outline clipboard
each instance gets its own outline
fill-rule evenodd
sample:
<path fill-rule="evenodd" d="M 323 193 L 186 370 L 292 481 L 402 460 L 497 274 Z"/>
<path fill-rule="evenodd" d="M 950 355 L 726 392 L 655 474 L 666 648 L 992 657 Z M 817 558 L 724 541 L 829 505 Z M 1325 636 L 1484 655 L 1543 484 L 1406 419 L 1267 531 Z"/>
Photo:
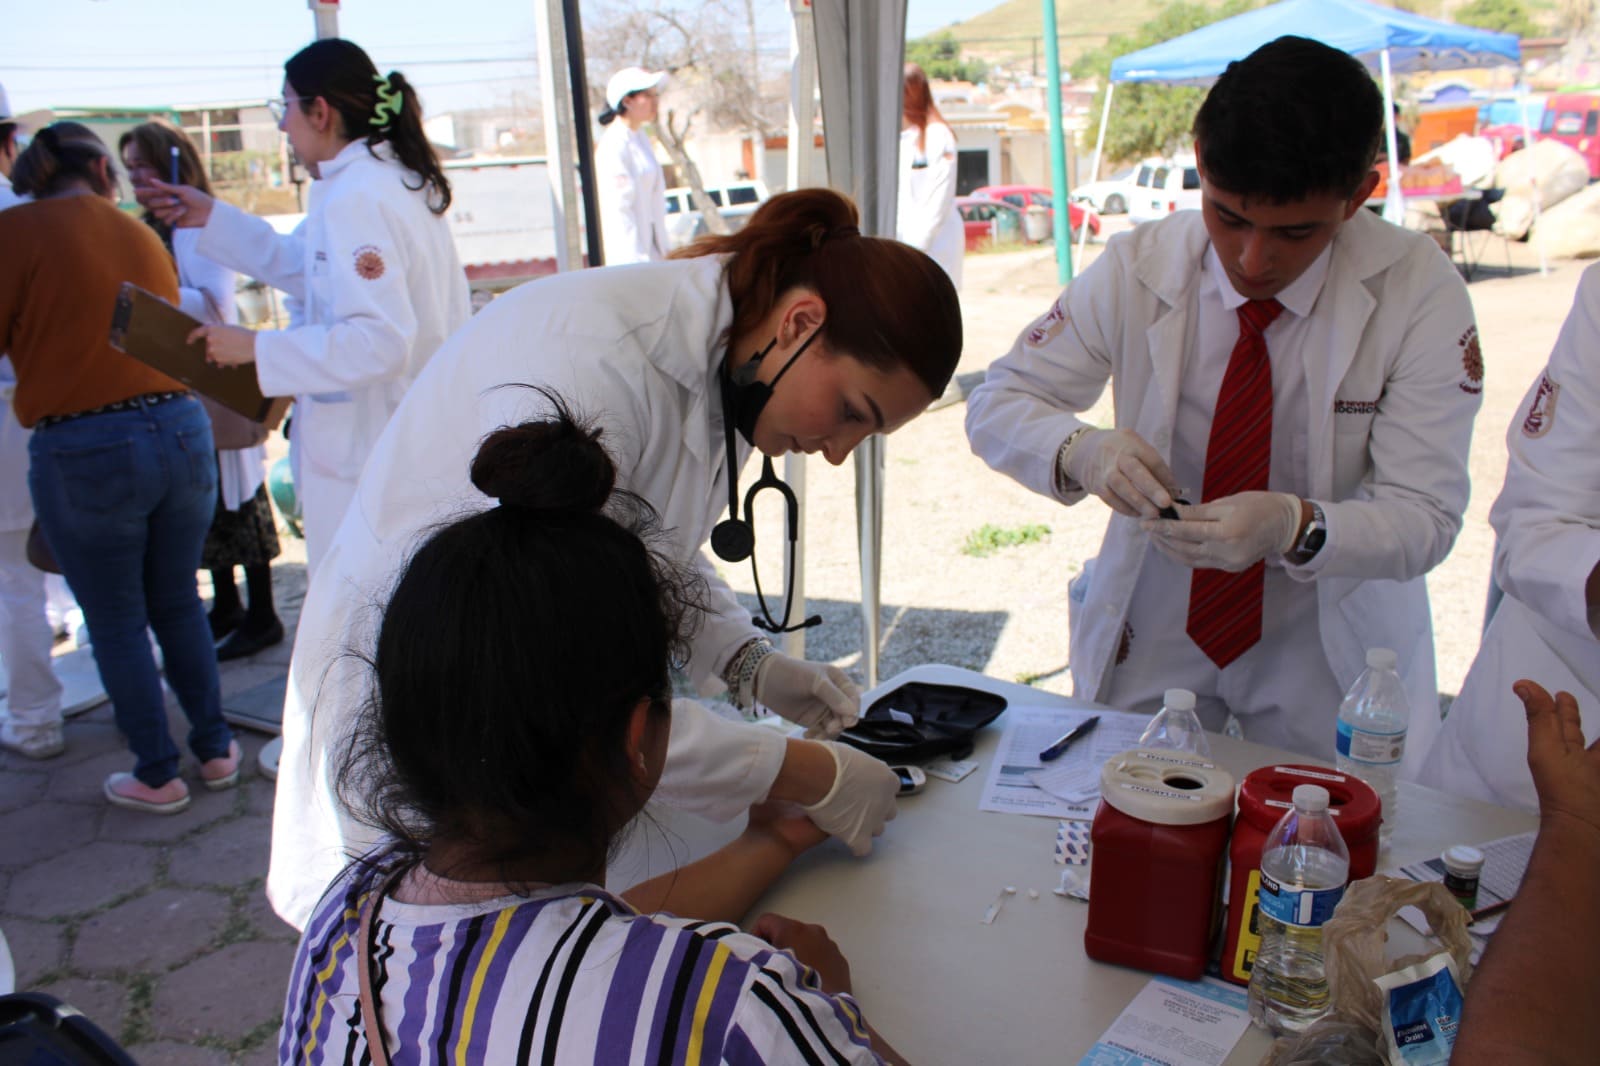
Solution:
<path fill-rule="evenodd" d="M 271 429 L 281 422 L 293 398 L 263 396 L 253 367 L 218 367 L 206 361 L 204 343 L 188 344 L 187 336 L 202 324 L 157 296 L 133 284 L 123 282 L 117 298 L 109 338 L 110 346 L 177 380 L 245 418 Z"/>

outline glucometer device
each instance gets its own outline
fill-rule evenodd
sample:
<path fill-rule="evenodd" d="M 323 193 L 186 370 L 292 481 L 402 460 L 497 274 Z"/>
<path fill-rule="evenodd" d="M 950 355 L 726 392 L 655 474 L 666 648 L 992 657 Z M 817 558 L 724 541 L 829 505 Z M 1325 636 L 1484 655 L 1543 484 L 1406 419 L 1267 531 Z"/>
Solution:
<path fill-rule="evenodd" d="M 921 792 L 926 783 L 926 776 L 923 770 L 914 766 L 890 766 L 891 771 L 895 773 L 900 782 L 897 795 L 904 796 Z"/>

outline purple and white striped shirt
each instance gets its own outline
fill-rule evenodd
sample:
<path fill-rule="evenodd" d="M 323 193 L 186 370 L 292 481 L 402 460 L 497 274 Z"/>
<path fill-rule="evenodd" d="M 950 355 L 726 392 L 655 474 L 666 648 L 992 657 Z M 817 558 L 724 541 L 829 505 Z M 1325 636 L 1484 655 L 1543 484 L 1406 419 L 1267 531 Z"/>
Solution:
<path fill-rule="evenodd" d="M 821 992 L 816 973 L 788 954 L 729 925 L 642 914 L 594 885 L 569 885 L 468 905 L 419 905 L 384 899 L 373 934 L 374 986 L 394 1066 L 417 1064 L 731 1064 L 877 1064 L 859 1009 L 851 997 Z M 356 863 L 330 888 L 305 929 L 292 972 L 278 1049 L 282 1064 L 368 1064 L 355 951 L 361 906 L 384 874 Z"/>

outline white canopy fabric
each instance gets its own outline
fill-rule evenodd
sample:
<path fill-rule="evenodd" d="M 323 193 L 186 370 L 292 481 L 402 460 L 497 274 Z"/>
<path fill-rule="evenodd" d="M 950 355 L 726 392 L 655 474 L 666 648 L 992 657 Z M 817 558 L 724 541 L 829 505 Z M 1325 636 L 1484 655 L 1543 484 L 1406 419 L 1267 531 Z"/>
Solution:
<path fill-rule="evenodd" d="M 829 184 L 852 197 L 860 208 L 863 232 L 870 235 L 895 236 L 906 0 L 814 0 L 813 13 Z M 856 450 L 858 544 L 861 570 L 863 637 L 861 665 L 869 688 L 877 684 L 885 440 L 874 434 Z"/>

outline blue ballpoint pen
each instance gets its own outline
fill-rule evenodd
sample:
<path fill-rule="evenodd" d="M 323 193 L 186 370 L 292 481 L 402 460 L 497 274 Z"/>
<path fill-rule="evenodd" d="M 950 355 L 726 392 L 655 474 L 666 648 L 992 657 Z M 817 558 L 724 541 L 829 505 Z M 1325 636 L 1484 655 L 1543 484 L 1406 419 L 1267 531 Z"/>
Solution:
<path fill-rule="evenodd" d="M 1098 723 L 1100 717 L 1096 715 L 1088 718 L 1071 729 L 1064 735 L 1041 752 L 1039 756 L 1041 762 L 1049 762 L 1054 760 L 1064 753 L 1074 742 L 1094 729 Z"/>
<path fill-rule="evenodd" d="M 179 184 L 180 158 L 180 151 L 177 145 L 170 146 L 170 184 L 174 185 Z"/>

